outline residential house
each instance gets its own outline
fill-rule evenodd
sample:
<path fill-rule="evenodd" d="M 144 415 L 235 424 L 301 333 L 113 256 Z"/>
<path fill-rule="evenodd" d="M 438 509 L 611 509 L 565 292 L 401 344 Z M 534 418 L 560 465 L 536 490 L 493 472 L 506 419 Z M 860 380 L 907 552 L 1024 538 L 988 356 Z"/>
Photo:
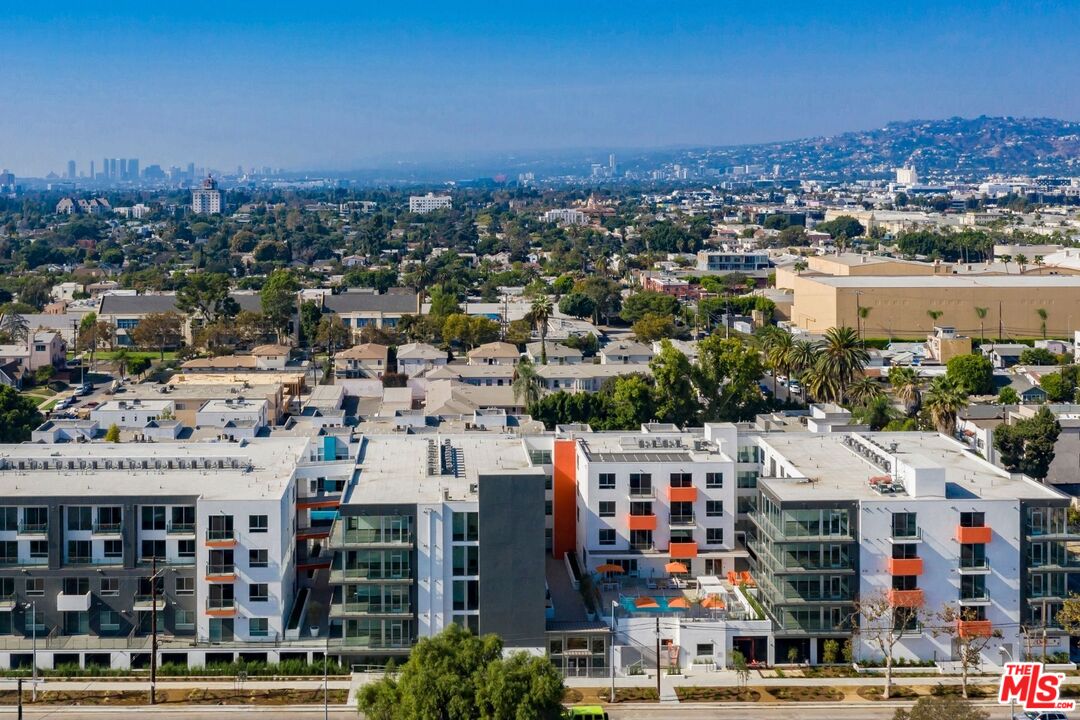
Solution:
<path fill-rule="evenodd" d="M 335 354 L 335 376 L 345 378 L 380 378 L 388 371 L 388 346 L 372 343 L 366 343 L 346 349 Z"/>
<path fill-rule="evenodd" d="M 477 347 L 468 352 L 468 364 L 473 365 L 515 365 L 520 361 L 521 353 L 514 344 L 503 342 L 491 342 Z"/>
<path fill-rule="evenodd" d="M 599 352 L 602 364 L 637 364 L 648 363 L 653 357 L 652 349 L 646 345 L 632 341 L 616 341 L 604 346 Z"/>
<path fill-rule="evenodd" d="M 399 347 L 397 353 L 397 366 L 398 372 L 406 375 L 411 378 L 420 377 L 435 369 L 446 366 L 448 362 L 447 353 L 426 343 L 410 343 Z"/>

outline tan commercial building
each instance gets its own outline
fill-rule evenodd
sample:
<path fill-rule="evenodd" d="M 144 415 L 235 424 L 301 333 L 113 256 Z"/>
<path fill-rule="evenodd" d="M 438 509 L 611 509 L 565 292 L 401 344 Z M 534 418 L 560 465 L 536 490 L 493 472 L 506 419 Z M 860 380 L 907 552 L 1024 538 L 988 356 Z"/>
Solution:
<path fill-rule="evenodd" d="M 872 338 L 921 338 L 932 332 L 935 326 L 950 326 L 959 334 L 978 339 L 984 327 L 986 337 L 1038 338 L 1043 336 L 1043 320 L 1039 311 L 1045 311 L 1045 335 L 1055 337 L 1070 337 L 1080 324 L 1080 276 L 977 276 L 967 275 L 891 276 L 803 276 L 793 278 L 794 301 L 790 318 L 795 325 L 812 332 L 823 332 L 831 327 L 844 326 L 855 328 L 861 322 L 864 336 Z M 985 308 L 985 318 L 980 320 L 976 308 Z M 863 319 L 859 320 L 859 308 L 868 308 Z"/>

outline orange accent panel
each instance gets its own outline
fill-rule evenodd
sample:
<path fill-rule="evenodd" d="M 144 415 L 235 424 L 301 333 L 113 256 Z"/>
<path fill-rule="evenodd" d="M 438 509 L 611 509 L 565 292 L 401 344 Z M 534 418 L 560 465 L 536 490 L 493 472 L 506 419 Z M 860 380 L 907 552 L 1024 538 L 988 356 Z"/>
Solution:
<path fill-rule="evenodd" d="M 310 529 L 298 530 L 296 534 L 296 539 L 298 540 L 317 539 L 329 537 L 330 529 L 326 528 L 327 529 Z"/>
<path fill-rule="evenodd" d="M 628 530 L 655 530 L 657 526 L 657 518 L 654 513 L 649 515 L 628 515 L 627 520 Z"/>
<path fill-rule="evenodd" d="M 234 539 L 218 540 L 206 540 L 205 543 L 206 547 L 211 548 L 232 548 L 236 546 L 237 542 L 235 538 Z"/>
<path fill-rule="evenodd" d="M 298 509 L 338 508 L 341 504 L 340 498 L 335 499 L 326 500 L 308 499 L 298 499 L 297 504 Z"/>
<path fill-rule="evenodd" d="M 577 441 L 572 439 L 556 439 L 554 443 L 553 458 L 553 533 L 552 552 L 555 558 L 561 558 L 568 552 L 574 552 L 576 543 L 576 514 L 577 508 L 576 459 Z"/>
<path fill-rule="evenodd" d="M 668 497 L 671 502 L 695 502 L 697 499 L 697 488 L 693 486 L 688 487 L 669 487 Z"/>
<path fill-rule="evenodd" d="M 890 558 L 888 561 L 888 570 L 891 575 L 921 575 L 923 571 L 923 562 L 922 558 L 910 558 L 904 559 Z"/>
<path fill-rule="evenodd" d="M 223 608 L 221 609 L 206 609 L 206 615 L 213 617 L 234 617 L 236 614 L 236 608 Z"/>
<path fill-rule="evenodd" d="M 894 589 L 889 591 L 888 598 L 890 605 L 894 607 L 903 607 L 912 608 L 921 607 L 924 603 L 924 595 L 923 590 L 919 589 L 909 590 L 896 590 Z"/>
<path fill-rule="evenodd" d="M 956 622 L 959 637 L 977 637 L 975 636 L 987 637 L 991 635 L 993 631 L 991 621 L 987 620 L 960 620 Z"/>
<path fill-rule="evenodd" d="M 207 582 L 222 583 L 230 583 L 236 581 L 236 574 L 215 574 L 207 573 L 206 578 Z"/>
<path fill-rule="evenodd" d="M 697 542 L 669 542 L 669 553 L 672 558 L 695 558 L 698 554 Z"/>
<path fill-rule="evenodd" d="M 963 544 L 981 544 L 991 542 L 992 532 L 991 528 L 987 526 L 975 527 L 964 527 L 958 526 L 956 529 L 956 539 Z"/>

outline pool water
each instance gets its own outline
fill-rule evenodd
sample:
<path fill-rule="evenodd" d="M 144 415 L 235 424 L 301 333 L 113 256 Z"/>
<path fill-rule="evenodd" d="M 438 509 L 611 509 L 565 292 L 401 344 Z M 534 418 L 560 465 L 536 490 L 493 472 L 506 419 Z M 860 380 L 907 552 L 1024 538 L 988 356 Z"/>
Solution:
<path fill-rule="evenodd" d="M 673 598 L 651 596 L 657 603 L 658 607 L 650 607 L 640 608 L 635 605 L 636 597 L 621 596 L 619 603 L 627 612 L 650 613 L 684 612 L 687 608 L 668 608 L 668 600 Z"/>

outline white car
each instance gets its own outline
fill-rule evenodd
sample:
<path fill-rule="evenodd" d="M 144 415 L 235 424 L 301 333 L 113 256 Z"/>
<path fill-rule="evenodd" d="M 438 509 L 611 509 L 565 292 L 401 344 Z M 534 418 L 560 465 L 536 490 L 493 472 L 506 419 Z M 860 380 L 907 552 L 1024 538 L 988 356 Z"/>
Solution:
<path fill-rule="evenodd" d="M 1014 715 L 1012 720 L 1069 720 L 1065 713 L 1057 711 L 1026 711 Z"/>

